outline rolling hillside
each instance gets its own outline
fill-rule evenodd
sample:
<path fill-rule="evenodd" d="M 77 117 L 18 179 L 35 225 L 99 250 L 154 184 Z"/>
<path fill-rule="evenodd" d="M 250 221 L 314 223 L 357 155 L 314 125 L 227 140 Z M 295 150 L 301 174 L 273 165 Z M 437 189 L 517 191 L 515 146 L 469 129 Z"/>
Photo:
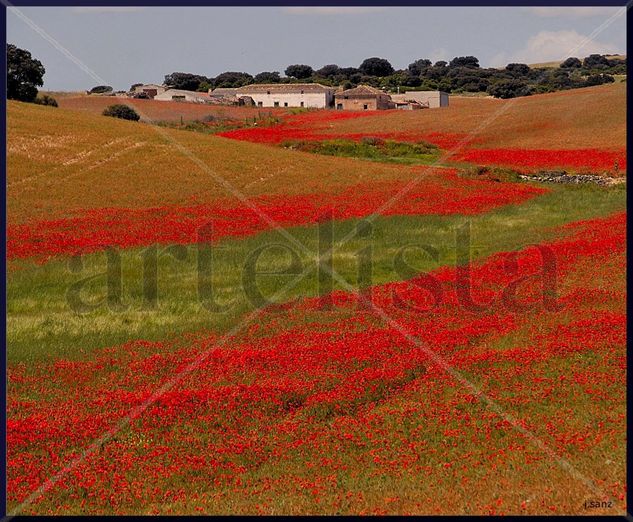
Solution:
<path fill-rule="evenodd" d="M 411 179 L 414 175 L 410 168 L 393 165 L 367 164 L 356 161 L 302 154 L 191 132 L 171 130 L 136 122 L 129 122 L 101 116 L 16 102 L 8 102 L 8 178 L 7 199 L 9 223 L 18 223 L 37 218 L 46 219 L 61 217 L 74 210 L 107 207 L 137 208 L 200 201 L 209 202 L 236 198 L 219 179 L 224 179 L 248 197 L 265 194 L 292 195 L 315 193 L 334 194 L 341 189 L 366 181 L 390 181 Z"/>
<path fill-rule="evenodd" d="M 587 501 L 604 501 L 591 514 L 623 514 L 626 508 L 626 186 L 524 182 L 462 174 L 466 160 L 449 165 L 399 164 L 302 152 L 278 146 L 285 134 L 303 138 L 391 136 L 435 140 L 447 148 L 481 126 L 465 153 L 508 152 L 548 158 L 568 155 L 588 169 L 598 154 L 624 155 L 625 90 L 623 84 L 508 101 L 457 98 L 447 110 L 345 114 L 338 111 L 306 112 L 272 127 L 239 130 L 222 137 L 118 120 L 82 111 L 9 102 L 8 106 L 7 449 L 7 504 L 11 514 L 455 514 L 587 514 Z"/>
<path fill-rule="evenodd" d="M 486 98 L 451 98 L 449 107 L 439 110 L 375 113 L 374 117 L 333 122 L 327 133 L 338 134 L 362 132 L 367 134 L 396 132 L 429 133 L 433 132 L 459 136 L 475 133 L 473 147 L 547 149 L 574 149 L 585 148 L 620 149 L 626 146 L 626 83 L 616 83 L 607 85 L 506 100 Z"/>

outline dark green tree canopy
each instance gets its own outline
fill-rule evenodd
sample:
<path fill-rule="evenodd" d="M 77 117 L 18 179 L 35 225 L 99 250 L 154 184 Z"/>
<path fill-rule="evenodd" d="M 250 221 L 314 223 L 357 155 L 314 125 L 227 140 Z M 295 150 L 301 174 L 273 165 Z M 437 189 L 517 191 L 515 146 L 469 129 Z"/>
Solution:
<path fill-rule="evenodd" d="M 384 77 L 393 74 L 394 70 L 392 66 L 388 60 L 382 58 L 376 57 L 372 57 L 364 60 L 359 67 L 360 72 L 368 76 Z"/>
<path fill-rule="evenodd" d="M 583 66 L 587 69 L 597 69 L 608 68 L 610 65 L 609 60 L 605 56 L 598 54 L 592 54 L 585 58 L 583 62 Z"/>
<path fill-rule="evenodd" d="M 450 67 L 464 67 L 479 68 L 479 61 L 476 57 L 472 56 L 465 56 L 461 57 L 456 57 L 451 60 L 449 64 Z"/>
<path fill-rule="evenodd" d="M 594 54 L 582 60 L 574 57 L 569 58 L 556 67 L 531 67 L 524 63 L 510 63 L 502 68 L 481 67 L 476 56 L 457 56 L 449 62 L 440 60 L 432 64 L 431 60 L 424 58 L 416 59 L 404 69 L 395 70 L 386 59 L 378 57 L 366 58 L 359 68 L 328 64 L 315 71 L 311 66 L 303 64 L 288 65 L 283 78 L 278 71 L 262 71 L 254 77 L 245 72 L 226 72 L 211 80 L 203 76 L 186 73 L 176 73 L 166 76 L 166 83 L 174 87 L 190 90 L 206 90 L 210 87 L 238 87 L 252 83 L 273 83 L 318 82 L 334 87 L 350 88 L 363 84 L 396 92 L 400 89 L 439 90 L 451 93 L 470 92 L 486 92 L 497 97 L 512 97 L 570 89 L 611 82 L 614 75 L 626 75 L 626 57 Z"/>
<path fill-rule="evenodd" d="M 43 86 L 43 77 L 45 73 L 45 68 L 39 60 L 33 58 L 30 52 L 19 48 L 12 44 L 7 44 L 7 98 L 28 102 L 34 101 L 37 96 L 38 91 L 37 87 Z"/>
<path fill-rule="evenodd" d="M 286 76 L 297 79 L 306 79 L 311 77 L 314 72 L 311 66 L 303 64 L 293 64 L 295 65 L 290 65 L 286 68 L 285 73 Z"/>
<path fill-rule="evenodd" d="M 427 59 L 419 59 L 408 65 L 408 69 L 411 74 L 415 76 L 419 76 L 432 65 L 431 61 Z"/>
<path fill-rule="evenodd" d="M 575 57 L 570 57 L 561 63 L 560 67 L 563 68 L 578 68 L 582 67 L 582 63 L 581 60 Z"/>
<path fill-rule="evenodd" d="M 341 74 L 341 69 L 338 65 L 334 64 L 329 64 L 322 67 L 316 71 L 316 75 L 326 78 L 330 78 L 335 76 Z"/>
<path fill-rule="evenodd" d="M 253 83 L 253 78 L 250 74 L 243 72 L 228 71 L 220 74 L 213 81 L 214 88 L 238 88 Z"/>
<path fill-rule="evenodd" d="M 164 83 L 167 86 L 171 88 L 185 90 L 196 91 L 199 89 L 201 82 L 207 82 L 208 84 L 212 84 L 213 80 L 205 76 L 188 73 L 179 72 L 175 72 L 165 76 Z"/>
<path fill-rule="evenodd" d="M 526 96 L 532 93 L 531 92 L 530 86 L 525 82 L 513 79 L 511 80 L 503 80 L 489 87 L 488 93 L 496 97 L 506 99 L 521 96 Z"/>
<path fill-rule="evenodd" d="M 270 72 L 266 71 L 255 75 L 254 80 L 255 83 L 280 83 L 281 79 L 279 71 L 274 71 Z"/>
<path fill-rule="evenodd" d="M 505 70 L 509 72 L 513 77 L 522 77 L 527 76 L 530 72 L 530 68 L 527 64 L 519 63 L 511 63 L 505 66 Z"/>
<path fill-rule="evenodd" d="M 585 81 L 585 86 L 593 86 L 600 85 L 606 83 L 612 83 L 615 81 L 613 76 L 606 74 L 594 74 L 587 77 Z"/>

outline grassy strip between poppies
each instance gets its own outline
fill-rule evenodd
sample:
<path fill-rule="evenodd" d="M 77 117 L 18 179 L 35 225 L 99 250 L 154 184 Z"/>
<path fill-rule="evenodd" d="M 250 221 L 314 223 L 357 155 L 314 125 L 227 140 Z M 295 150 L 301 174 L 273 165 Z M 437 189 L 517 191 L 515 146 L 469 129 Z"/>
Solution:
<path fill-rule="evenodd" d="M 274 230 L 246 238 L 222 240 L 215 251 L 213 280 L 218 302 L 232 305 L 226 313 L 211 313 L 198 300 L 196 245 L 186 246 L 184 258 L 162 248 L 158 261 L 158 302 L 156 308 L 148 310 L 143 291 L 143 268 L 148 249 L 136 248 L 121 250 L 122 301 L 126 308 L 121 311 L 109 309 L 105 301 L 106 256 L 102 253 L 84 255 L 79 271 L 70 271 L 68 258 L 57 258 L 43 265 L 29 260 L 14 260 L 8 280 L 8 363 L 53 358 L 82 358 L 94 349 L 140 338 L 154 340 L 202 329 L 224 331 L 234 326 L 253 305 L 247 299 L 242 281 L 246 259 L 257 249 L 274 245 L 262 253 L 257 266 L 258 271 L 280 272 L 289 267 L 290 255 L 288 248 L 294 248 L 304 270 L 314 269 L 296 285 L 277 296 L 279 303 L 319 293 L 319 286 L 316 268 L 318 245 L 318 226 L 302 226 L 286 230 L 310 251 L 309 255 L 296 249 L 288 239 Z M 511 205 L 483 215 L 471 216 L 394 216 L 376 218 L 370 237 L 354 237 L 359 220 L 353 219 L 333 223 L 333 269 L 351 285 L 358 285 L 359 250 L 372 246 L 372 284 L 380 284 L 412 276 L 400 274 L 394 269 L 394 260 L 401 247 L 429 245 L 438 250 L 437 262 L 421 249 L 407 251 L 406 262 L 416 271 L 429 271 L 455 262 L 455 229 L 469 220 L 472 232 L 471 254 L 474 259 L 540 242 L 550 237 L 553 228 L 569 222 L 601 216 L 624 209 L 626 190 L 622 187 L 611 188 L 556 186 L 548 193 L 520 205 Z M 93 278 L 82 289 L 83 300 L 99 305 L 90 313 L 78 314 L 68 307 L 67 294 L 70 287 L 85 278 Z M 278 292 L 296 276 L 269 275 L 257 277 L 257 286 L 264 296 L 269 297 Z M 352 240 L 344 244 L 336 244 L 350 233 Z M 333 289 L 342 287 L 334 280 Z"/>

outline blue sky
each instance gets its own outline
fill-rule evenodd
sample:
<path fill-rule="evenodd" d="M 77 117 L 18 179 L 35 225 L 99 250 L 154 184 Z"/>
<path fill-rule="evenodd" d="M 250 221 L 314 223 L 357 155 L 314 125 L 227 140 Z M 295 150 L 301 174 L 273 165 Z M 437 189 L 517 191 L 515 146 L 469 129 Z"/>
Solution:
<path fill-rule="evenodd" d="M 44 88 L 51 90 L 83 90 L 100 83 L 97 78 L 118 89 L 126 89 L 135 82 L 162 82 L 164 75 L 177 70 L 213 76 L 228 70 L 255 73 L 267 70 L 283 71 L 288 64 L 305 63 L 317 68 L 330 62 L 345 66 L 358 66 L 365 57 L 378 56 L 386 58 L 397 68 L 403 68 L 416 59 L 449 60 L 455 56 L 476 55 L 483 66 L 499 66 L 514 61 L 530 63 L 560 59 L 571 55 L 581 57 L 594 53 L 618 53 L 626 50 L 626 15 L 620 8 L 538 7 L 504 7 L 452 8 L 448 7 L 380 8 L 308 7 L 164 8 L 80 7 L 50 8 L 9 8 L 7 19 L 7 41 L 29 50 L 44 64 L 46 71 Z"/>

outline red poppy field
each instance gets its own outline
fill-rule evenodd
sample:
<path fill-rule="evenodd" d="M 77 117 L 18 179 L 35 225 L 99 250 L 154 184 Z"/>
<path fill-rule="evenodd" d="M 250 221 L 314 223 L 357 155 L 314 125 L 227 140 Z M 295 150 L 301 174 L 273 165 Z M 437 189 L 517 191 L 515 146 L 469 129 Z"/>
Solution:
<path fill-rule="evenodd" d="M 478 180 L 464 175 L 464 166 L 497 165 L 519 169 L 564 168 L 574 171 L 627 171 L 620 123 L 624 107 L 619 86 L 610 86 L 621 111 L 595 115 L 603 131 L 593 142 L 585 120 L 551 120 L 551 146 L 537 138 L 536 123 L 526 116 L 523 127 L 505 116 L 491 124 L 503 140 L 485 132 L 472 138 L 454 119 L 473 115 L 429 110 L 422 114 L 316 112 L 285 116 L 276 126 L 235 130 L 218 137 L 116 121 L 66 110 L 9 103 L 7 256 L 9 260 L 8 297 L 7 497 L 10 514 L 617 514 L 626 512 L 626 187 Z M 434 143 L 452 159 L 439 166 L 392 164 L 286 150 L 277 145 L 287 139 L 341 138 L 358 140 L 367 136 Z M 167 246 L 195 246 L 209 222 L 214 226 L 209 240 L 218 250 L 213 272 L 200 279 L 201 260 Z M 566 114 L 572 93 L 522 98 L 520 105 L 541 103 Z M 456 101 L 455 108 L 472 107 L 481 119 L 491 100 Z M 216 282 L 216 308 L 202 304 L 201 287 Z M 331 265 L 322 265 L 322 230 L 330 230 Z M 252 303 L 253 283 L 271 300 L 265 307 Z M 157 243 L 163 249 L 153 269 L 146 252 Z M 147 300 L 150 274 L 157 273 L 155 300 Z M 106 265 L 106 250 L 116 249 L 120 264 Z M 72 298 L 87 304 L 84 311 L 71 307 Z M 249 266 L 258 273 L 254 283 L 245 276 Z"/>
<path fill-rule="evenodd" d="M 225 237 L 250 235 L 277 226 L 284 227 L 317 223 L 321 217 L 327 214 L 338 220 L 364 217 L 385 207 L 384 215 L 449 214 L 471 215 L 484 212 L 500 206 L 521 202 L 543 193 L 546 189 L 516 184 L 491 186 L 485 182 L 458 178 L 454 169 L 424 168 L 418 183 L 379 183 L 349 187 L 336 195 L 264 196 L 249 199 L 238 206 L 232 201 L 220 201 L 212 205 L 178 206 L 140 209 L 108 208 L 83 212 L 81 216 L 50 221 L 40 221 L 10 226 L 8 233 L 7 255 L 9 259 L 36 257 L 44 259 L 55 255 L 88 253 L 104 249 L 109 246 L 125 248 L 158 244 L 187 244 L 196 242 L 201 228 L 213 220 L 215 224 L 211 239 L 215 241 Z M 395 205 L 389 205 L 391 198 L 406 190 L 406 197 Z"/>

